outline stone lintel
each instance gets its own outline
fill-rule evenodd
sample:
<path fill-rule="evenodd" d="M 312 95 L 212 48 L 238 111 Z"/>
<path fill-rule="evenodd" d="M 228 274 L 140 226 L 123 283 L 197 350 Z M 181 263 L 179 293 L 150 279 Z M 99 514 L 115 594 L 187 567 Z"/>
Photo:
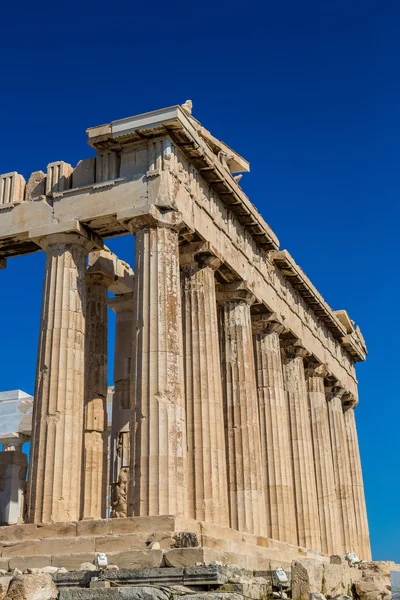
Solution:
<path fill-rule="evenodd" d="M 128 263 L 119 259 L 107 246 L 102 249 L 92 251 L 88 256 L 88 266 L 87 273 L 92 274 L 97 273 L 106 275 L 110 280 L 108 286 L 110 291 L 115 295 L 124 294 L 128 294 L 133 291 L 134 279 L 134 272 Z"/>
<path fill-rule="evenodd" d="M 275 313 L 264 314 L 252 314 L 251 318 L 252 324 L 253 334 L 263 334 L 276 333 L 279 335 L 285 331 L 285 327 L 279 320 L 279 316 Z"/>
<path fill-rule="evenodd" d="M 49 236 L 60 234 L 60 235 L 67 234 L 77 234 L 87 239 L 90 250 L 97 248 L 102 249 L 104 245 L 102 239 L 95 233 L 77 220 L 75 220 L 62 223 L 56 223 L 37 228 L 28 232 L 28 239 L 33 241 L 39 246 L 43 245 L 43 240 Z"/>
<path fill-rule="evenodd" d="M 216 287 L 216 297 L 218 304 L 223 304 L 227 302 L 245 302 L 251 306 L 256 300 L 256 298 L 252 292 L 248 288 L 246 282 L 240 281 L 241 282 L 236 282 L 224 284 L 218 284 Z"/>
<path fill-rule="evenodd" d="M 6 259 L 0 257 L 0 270 L 5 269 L 7 265 Z"/>
<path fill-rule="evenodd" d="M 108 298 L 107 303 L 108 307 L 112 309 L 115 313 L 122 312 L 126 311 L 133 312 L 133 293 L 122 294 L 117 296 L 113 298 Z"/>
<path fill-rule="evenodd" d="M 183 227 L 182 214 L 171 207 L 166 209 L 161 210 L 152 204 L 150 205 L 127 209 L 116 214 L 118 221 L 122 222 L 130 232 L 134 234 L 141 229 L 149 229 L 159 227 L 166 227 L 178 231 Z"/>
<path fill-rule="evenodd" d="M 217 271 L 223 263 L 223 258 L 209 241 L 201 241 L 199 242 L 195 242 L 182 244 L 179 248 L 180 252 L 180 265 L 182 268 L 195 266 L 204 267 L 208 266 Z"/>

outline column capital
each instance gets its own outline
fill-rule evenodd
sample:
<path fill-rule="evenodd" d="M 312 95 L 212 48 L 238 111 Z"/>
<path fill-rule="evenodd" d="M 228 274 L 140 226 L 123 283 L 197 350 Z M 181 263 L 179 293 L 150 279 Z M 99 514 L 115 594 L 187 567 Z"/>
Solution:
<path fill-rule="evenodd" d="M 253 334 L 268 334 L 275 333 L 279 335 L 285 330 L 285 326 L 279 322 L 276 312 L 271 314 L 255 314 L 251 315 L 252 325 Z"/>
<path fill-rule="evenodd" d="M 293 359 L 299 357 L 304 359 L 311 354 L 305 349 L 300 340 L 284 340 L 282 343 L 282 348 L 285 359 Z"/>
<path fill-rule="evenodd" d="M 116 314 L 123 312 L 133 312 L 133 293 L 127 293 L 129 294 L 124 294 L 116 296 L 107 300 L 108 307 L 112 309 Z"/>
<path fill-rule="evenodd" d="M 180 253 L 180 266 L 184 269 L 197 269 L 209 267 L 215 271 L 218 270 L 223 263 L 223 261 L 216 249 L 208 242 L 201 241 L 201 242 L 186 243 L 181 245 L 179 249 Z"/>
<path fill-rule="evenodd" d="M 354 395 L 350 393 L 345 393 L 342 399 L 342 404 L 344 412 L 345 412 L 350 409 L 354 409 L 357 407 L 358 403 L 358 399 Z"/>
<path fill-rule="evenodd" d="M 321 364 L 311 359 L 307 363 L 305 370 L 306 379 L 313 378 L 320 378 L 324 379 L 328 374 L 329 372 L 325 364 Z"/>
<path fill-rule="evenodd" d="M 335 398 L 339 398 L 342 403 L 344 397 L 347 393 L 346 389 L 342 387 L 339 383 L 336 384 L 331 386 L 327 386 L 326 389 L 326 397 L 328 402 L 332 401 Z"/>
<path fill-rule="evenodd" d="M 216 287 L 216 296 L 218 304 L 223 304 L 231 302 L 236 302 L 245 303 L 250 306 L 254 303 L 256 299 L 254 295 L 248 288 L 246 282 L 240 281 L 242 282 L 236 282 L 224 284 L 218 284 Z"/>
<path fill-rule="evenodd" d="M 181 212 L 169 209 L 168 211 L 162 211 L 154 205 L 149 206 L 129 209 L 117 215 L 118 220 L 123 221 L 125 225 L 134 236 L 140 229 L 169 228 L 178 232 L 184 225 Z"/>
<path fill-rule="evenodd" d="M 76 220 L 61 224 L 54 224 L 42 227 L 29 231 L 29 239 L 33 241 L 44 250 L 47 251 L 50 247 L 58 245 L 82 246 L 87 253 L 96 248 L 103 248 L 104 245 L 102 239 L 94 232 Z"/>

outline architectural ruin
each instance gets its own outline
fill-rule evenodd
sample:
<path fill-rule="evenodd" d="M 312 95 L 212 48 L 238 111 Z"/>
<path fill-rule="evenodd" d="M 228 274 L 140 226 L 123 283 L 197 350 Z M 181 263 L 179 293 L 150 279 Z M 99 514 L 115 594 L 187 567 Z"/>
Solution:
<path fill-rule="evenodd" d="M 0 268 L 5 268 L 7 259 L 42 250 L 46 253 L 46 261 L 34 407 L 26 524 L 0 528 L 1 563 L 16 567 L 20 556 L 34 566 L 50 564 L 76 564 L 100 551 L 123 553 L 116 561 L 136 560 L 142 566 L 157 566 L 163 551 L 178 552 L 183 565 L 211 560 L 261 566 L 275 557 L 281 563 L 298 555 L 326 557 L 352 550 L 364 559 L 370 559 L 370 544 L 354 410 L 358 401 L 355 363 L 366 359 L 364 339 L 345 311 L 333 311 L 276 237 L 239 186 L 241 174 L 249 171 L 249 163 L 210 133 L 191 115 L 190 102 L 88 129 L 88 141 L 96 156 L 79 162 L 75 168 L 60 160 L 31 175 L 27 182 L 16 172 L 0 176 Z M 107 483 L 107 305 L 117 313 L 112 420 L 111 501 Z M 103 245 L 107 237 L 135 235 L 134 273 Z"/>

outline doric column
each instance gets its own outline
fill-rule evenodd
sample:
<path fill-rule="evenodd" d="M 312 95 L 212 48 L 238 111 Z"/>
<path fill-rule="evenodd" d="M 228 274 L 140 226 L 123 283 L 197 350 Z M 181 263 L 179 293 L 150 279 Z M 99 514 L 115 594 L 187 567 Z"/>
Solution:
<path fill-rule="evenodd" d="M 190 251 L 191 243 L 181 252 L 182 282 L 182 299 L 185 385 L 188 452 L 187 456 L 188 474 L 188 516 L 198 520 L 212 522 L 222 525 L 229 525 L 226 460 L 222 388 L 221 381 L 217 310 L 214 271 L 222 264 L 213 256 L 195 255 Z"/>
<path fill-rule="evenodd" d="M 342 551 L 345 553 L 351 551 L 357 551 L 357 537 L 355 515 L 350 467 L 342 403 L 342 399 L 345 393 L 344 389 L 337 385 L 329 390 L 327 395 L 330 431 L 336 491 L 338 502 L 338 511 Z"/>
<path fill-rule="evenodd" d="M 129 497 L 129 512 L 138 516 L 153 515 L 184 515 L 187 507 L 186 478 L 186 433 L 183 382 L 183 367 L 181 298 L 178 241 L 178 231 L 181 225 L 181 214 L 176 212 L 162 213 L 153 208 L 149 214 L 131 220 L 129 226 L 136 237 L 133 328 L 133 410 L 131 454 L 131 482 Z"/>
<path fill-rule="evenodd" d="M 46 251 L 46 264 L 36 381 L 31 451 L 28 518 L 30 522 L 73 521 L 80 519 L 82 486 L 84 406 L 86 283 L 86 254 L 93 246 L 86 236 L 76 233 L 50 234 L 38 242 Z"/>
<path fill-rule="evenodd" d="M 3 450 L 0 454 L 0 524 L 5 525 L 23 523 L 25 505 L 26 477 L 28 464 L 27 457 L 22 451 L 22 446 L 25 440 L 20 438 L 2 441 L 3 445 Z"/>
<path fill-rule="evenodd" d="M 126 491 L 122 479 L 127 478 L 130 464 L 130 424 L 132 417 L 131 405 L 132 383 L 132 343 L 133 293 L 117 296 L 108 300 L 108 305 L 116 314 L 115 346 L 114 353 L 114 389 L 112 409 L 111 456 L 111 469 L 110 476 L 112 491 L 112 505 L 111 518 L 127 516 L 127 504 Z"/>
<path fill-rule="evenodd" d="M 96 519 L 105 518 L 106 514 L 107 486 L 107 382 L 108 350 L 107 346 L 108 334 L 107 300 L 108 292 L 108 287 L 112 281 L 112 273 L 103 270 L 99 259 L 87 269 L 87 298 L 85 352 L 86 358 L 85 389 L 84 442 L 84 462 L 82 518 L 91 518 Z"/>
<path fill-rule="evenodd" d="M 366 560 L 371 560 L 371 552 L 367 514 L 364 488 L 360 456 L 354 409 L 356 402 L 354 398 L 350 398 L 353 403 L 347 405 L 344 414 L 344 418 L 348 449 L 353 496 L 355 511 L 356 525 L 358 545 L 357 548 L 359 558 Z"/>
<path fill-rule="evenodd" d="M 267 532 L 268 537 L 297 545 L 297 536 L 294 497 L 293 476 L 287 401 L 284 386 L 283 369 L 281 357 L 279 334 L 283 332 L 284 327 L 267 315 L 254 315 L 252 321 L 253 326 L 255 358 L 260 419 L 261 443 L 264 491 L 266 506 Z"/>
<path fill-rule="evenodd" d="M 298 541 L 299 546 L 321 551 L 321 541 L 313 451 L 306 385 L 303 360 L 307 352 L 302 346 L 285 344 L 284 349 L 284 370 L 289 410 L 289 420 L 290 424 L 294 482 Z"/>
<path fill-rule="evenodd" d="M 265 535 L 266 531 L 261 456 L 259 415 L 257 398 L 250 307 L 255 297 L 248 291 L 237 284 L 219 285 L 217 298 L 221 306 L 220 311 L 222 375 L 223 386 L 228 465 L 228 486 L 231 527 L 240 531 Z"/>
<path fill-rule="evenodd" d="M 338 503 L 336 493 L 329 425 L 327 401 L 325 394 L 324 379 L 327 374 L 326 367 L 318 364 L 313 361 L 309 361 L 306 374 L 310 411 L 311 427 L 313 444 L 318 503 L 320 522 L 322 551 L 327 554 L 341 554 L 343 550 L 340 540 L 339 529 Z"/>

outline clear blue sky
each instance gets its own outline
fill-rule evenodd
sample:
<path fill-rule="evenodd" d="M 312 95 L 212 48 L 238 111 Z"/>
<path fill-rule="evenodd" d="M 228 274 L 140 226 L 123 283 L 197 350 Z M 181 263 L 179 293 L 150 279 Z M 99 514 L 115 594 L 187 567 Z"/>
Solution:
<path fill-rule="evenodd" d="M 250 161 L 252 171 L 242 179 L 243 187 L 275 232 L 334 309 L 346 309 L 363 330 L 370 353 L 366 363 L 358 366 L 360 404 L 357 413 L 374 558 L 400 560 L 399 465 L 399 325 L 398 312 L 400 288 L 398 271 L 399 183 L 400 3 L 390 0 L 281 1 L 214 2 L 103 2 L 56 3 L 19 1 L 2 3 L 0 47 L 1 114 L 0 173 L 16 170 L 26 176 L 57 159 L 73 163 L 92 154 L 85 141 L 86 127 L 193 99 L 195 116 L 207 127 Z M 7 270 L 0 272 L 0 390 L 19 388 L 33 393 L 44 256 L 39 254 L 9 261 Z M 132 239 L 122 238 L 108 244 L 132 263 Z"/>

